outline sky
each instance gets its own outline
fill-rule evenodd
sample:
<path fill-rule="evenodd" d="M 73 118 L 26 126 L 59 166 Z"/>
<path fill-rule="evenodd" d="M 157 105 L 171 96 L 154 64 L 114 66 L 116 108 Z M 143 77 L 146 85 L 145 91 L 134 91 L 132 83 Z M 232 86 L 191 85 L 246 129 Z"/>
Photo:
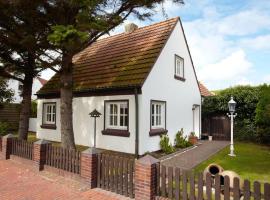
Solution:
<path fill-rule="evenodd" d="M 167 0 L 164 4 L 165 11 L 168 18 L 179 16 L 181 18 L 189 47 L 199 81 L 203 82 L 210 90 L 222 89 L 236 85 L 256 85 L 264 83 L 270 83 L 270 0 L 185 0 L 185 5 L 174 4 L 171 0 Z M 161 6 L 157 6 L 151 20 L 141 21 L 131 16 L 125 23 L 133 22 L 141 27 L 157 22 L 166 20 L 166 16 L 161 12 Z M 54 74 L 50 71 L 46 71 L 42 73 L 42 77 L 48 79 Z M 114 30 L 112 34 L 123 32 L 125 26 L 121 25 Z"/>

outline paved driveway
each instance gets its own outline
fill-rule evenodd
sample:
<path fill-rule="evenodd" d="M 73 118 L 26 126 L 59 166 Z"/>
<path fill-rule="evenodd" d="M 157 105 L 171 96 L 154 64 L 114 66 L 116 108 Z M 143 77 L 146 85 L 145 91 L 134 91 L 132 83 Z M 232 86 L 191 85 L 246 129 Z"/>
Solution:
<path fill-rule="evenodd" d="M 164 165 L 169 166 L 178 167 L 182 169 L 189 170 L 193 168 L 202 162 L 208 159 L 208 158 L 216 153 L 228 145 L 229 145 L 229 141 L 201 141 L 202 144 L 190 149 L 185 152 L 180 153 L 168 159 L 161 162 Z"/>
<path fill-rule="evenodd" d="M 126 199 L 125 197 L 105 191 L 98 189 L 90 189 L 85 185 L 70 179 L 69 179 L 46 172 L 35 173 L 28 169 L 27 166 L 19 164 L 9 160 L 0 160 L 0 200 L 106 200 L 108 199 L 113 200 Z"/>

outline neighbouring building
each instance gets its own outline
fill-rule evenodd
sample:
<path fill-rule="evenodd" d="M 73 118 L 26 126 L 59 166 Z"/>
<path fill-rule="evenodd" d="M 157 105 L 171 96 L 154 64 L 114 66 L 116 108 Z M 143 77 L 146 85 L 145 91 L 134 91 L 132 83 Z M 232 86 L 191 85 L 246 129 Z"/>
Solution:
<path fill-rule="evenodd" d="M 16 80 L 10 79 L 8 83 L 8 88 L 12 89 L 14 92 L 14 103 L 21 103 L 22 99 L 21 95 L 23 86 L 20 82 Z M 33 80 L 32 93 L 32 100 L 36 100 L 37 98 L 37 96 L 35 94 L 40 90 L 42 86 L 46 84 L 47 80 L 46 80 L 42 78 L 38 77 Z"/>

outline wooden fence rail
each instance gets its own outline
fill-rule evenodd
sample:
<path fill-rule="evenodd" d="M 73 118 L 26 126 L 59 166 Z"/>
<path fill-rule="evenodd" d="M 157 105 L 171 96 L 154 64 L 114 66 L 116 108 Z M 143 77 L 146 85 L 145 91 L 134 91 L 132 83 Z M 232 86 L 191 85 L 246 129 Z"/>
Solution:
<path fill-rule="evenodd" d="M 250 181 L 244 179 L 243 184 L 237 177 L 232 180 L 227 176 L 223 177 L 219 176 L 221 175 L 212 176 L 208 174 L 204 177 L 202 173 L 195 175 L 194 172 L 180 170 L 179 168 L 167 167 L 161 165 L 161 167 L 157 166 L 157 195 L 166 198 L 180 200 L 178 199 L 189 200 L 201 200 L 205 199 L 212 200 L 210 199 L 221 200 L 221 199 L 228 200 L 232 199 L 237 200 L 241 199 L 246 200 L 252 199 L 257 200 L 265 199 L 263 200 L 270 200 L 270 184 L 268 183 L 261 184 L 256 181 L 251 185 Z"/>
<path fill-rule="evenodd" d="M 97 185 L 101 188 L 107 190 L 132 198 L 134 198 L 134 159 L 133 159 L 106 154 L 99 154 L 98 157 L 98 174 Z"/>
<path fill-rule="evenodd" d="M 64 170 L 70 172 L 78 174 L 80 174 L 80 152 L 78 151 L 65 149 L 63 148 L 50 145 L 47 145 L 46 148 L 46 155 L 45 164 L 56 168 Z"/>
<path fill-rule="evenodd" d="M 11 155 L 14 155 L 31 160 L 33 160 L 33 142 L 29 142 L 22 140 L 18 140 L 17 138 L 13 138 L 11 141 Z"/>

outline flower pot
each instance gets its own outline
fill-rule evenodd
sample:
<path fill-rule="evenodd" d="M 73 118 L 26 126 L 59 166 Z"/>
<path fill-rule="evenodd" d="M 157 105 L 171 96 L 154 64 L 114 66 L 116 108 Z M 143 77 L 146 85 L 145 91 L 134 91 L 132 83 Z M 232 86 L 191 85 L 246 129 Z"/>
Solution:
<path fill-rule="evenodd" d="M 194 145 L 198 143 L 198 138 L 195 136 L 189 136 L 189 142 L 193 144 Z"/>
<path fill-rule="evenodd" d="M 208 136 L 208 140 L 211 141 L 212 141 L 212 136 Z"/>

